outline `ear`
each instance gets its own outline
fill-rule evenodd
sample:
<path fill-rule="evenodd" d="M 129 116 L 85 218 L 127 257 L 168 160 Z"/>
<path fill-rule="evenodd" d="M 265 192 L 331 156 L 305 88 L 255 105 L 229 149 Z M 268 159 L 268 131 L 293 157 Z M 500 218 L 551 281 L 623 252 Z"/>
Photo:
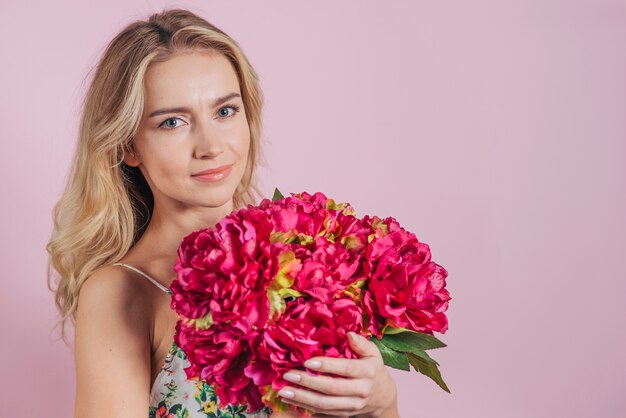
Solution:
<path fill-rule="evenodd" d="M 124 151 L 124 156 L 123 160 L 125 164 L 131 167 L 137 167 L 140 163 L 141 162 L 136 152 L 132 146 L 131 144 L 130 146 L 126 147 Z"/>

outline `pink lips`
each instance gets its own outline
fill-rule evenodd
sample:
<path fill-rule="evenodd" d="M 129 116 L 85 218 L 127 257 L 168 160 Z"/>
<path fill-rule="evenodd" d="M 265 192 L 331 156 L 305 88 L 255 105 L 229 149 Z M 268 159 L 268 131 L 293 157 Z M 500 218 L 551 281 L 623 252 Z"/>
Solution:
<path fill-rule="evenodd" d="M 216 169 L 211 169 L 192 174 L 192 177 L 200 181 L 209 181 L 209 182 L 222 180 L 224 178 L 230 173 L 232 167 L 232 163 L 231 165 L 227 165 L 219 167 Z"/>

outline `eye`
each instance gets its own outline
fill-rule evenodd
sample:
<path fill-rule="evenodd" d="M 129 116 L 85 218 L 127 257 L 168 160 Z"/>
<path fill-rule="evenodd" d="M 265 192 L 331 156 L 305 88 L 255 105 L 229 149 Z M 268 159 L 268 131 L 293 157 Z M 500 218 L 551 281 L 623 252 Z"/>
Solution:
<path fill-rule="evenodd" d="M 160 127 L 164 127 L 167 129 L 172 129 L 176 128 L 180 126 L 180 123 L 177 124 L 177 122 L 182 122 L 181 118 L 174 117 L 173 118 L 169 118 L 163 121 L 159 126 Z"/>
<path fill-rule="evenodd" d="M 240 110 L 239 106 L 235 105 L 228 105 L 223 107 L 218 110 L 218 113 L 221 118 L 226 118 L 234 116 Z M 231 111 L 233 112 L 229 112 L 229 110 Z"/>

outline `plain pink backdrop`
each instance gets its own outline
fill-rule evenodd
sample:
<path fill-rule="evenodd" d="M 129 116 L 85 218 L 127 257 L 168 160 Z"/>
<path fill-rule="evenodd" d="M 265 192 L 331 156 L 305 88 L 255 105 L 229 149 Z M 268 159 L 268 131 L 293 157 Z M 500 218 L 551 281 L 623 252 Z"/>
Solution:
<path fill-rule="evenodd" d="M 448 395 L 421 374 L 395 371 L 402 418 L 554 418 L 626 417 L 626 303 L 625 257 L 626 215 L 626 2 L 617 0 L 455 1 L 353 1 L 177 2 L 118 0 L 98 2 L 2 0 L 0 34 L 1 188 L 1 261 L 5 272 L 0 283 L 1 370 L 0 415 L 15 417 L 70 417 L 73 410 L 75 375 L 72 352 L 59 341 L 54 304 L 45 279 L 47 257 L 44 247 L 51 231 L 51 209 L 61 193 L 73 150 L 85 78 L 110 38 L 128 22 L 168 6 L 190 7 L 239 41 L 260 75 L 266 101 L 264 141 L 268 163 L 259 173 L 266 196 L 277 186 L 284 192 L 321 191 L 337 200 L 350 202 L 360 215 L 392 216 L 431 245 L 434 259 L 448 269 L 451 296 L 448 333 L 439 336 L 448 346 L 433 353 L 452 392 Z"/>

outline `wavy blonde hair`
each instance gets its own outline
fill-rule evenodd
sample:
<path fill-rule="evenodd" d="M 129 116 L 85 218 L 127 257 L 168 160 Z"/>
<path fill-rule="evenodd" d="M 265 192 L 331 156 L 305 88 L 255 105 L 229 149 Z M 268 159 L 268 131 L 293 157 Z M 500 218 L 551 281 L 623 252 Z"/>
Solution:
<path fill-rule="evenodd" d="M 260 138 L 263 97 L 257 74 L 236 42 L 225 33 L 202 18 L 187 10 L 173 9 L 151 15 L 146 21 L 136 21 L 125 27 L 108 45 L 97 66 L 84 100 L 77 144 L 72 167 L 64 192 L 54 208 L 54 229 L 46 248 L 49 254 L 48 277 L 48 288 L 55 293 L 55 303 L 60 312 L 61 336 L 66 343 L 66 322 L 70 317 L 75 327 L 78 293 L 85 280 L 96 270 L 103 266 L 120 260 L 141 236 L 151 216 L 154 199 L 146 181 L 137 167 L 130 167 L 123 163 L 124 152 L 133 152 L 133 138 L 140 123 L 144 104 L 144 80 L 146 71 L 151 63 L 166 60 L 178 51 L 205 50 L 217 51 L 229 59 L 237 73 L 251 138 L 246 170 L 233 196 L 233 205 L 236 210 L 256 203 L 258 198 L 263 197 L 254 178 L 256 164 L 261 160 Z M 56 275 L 56 289 L 51 285 Z"/>

